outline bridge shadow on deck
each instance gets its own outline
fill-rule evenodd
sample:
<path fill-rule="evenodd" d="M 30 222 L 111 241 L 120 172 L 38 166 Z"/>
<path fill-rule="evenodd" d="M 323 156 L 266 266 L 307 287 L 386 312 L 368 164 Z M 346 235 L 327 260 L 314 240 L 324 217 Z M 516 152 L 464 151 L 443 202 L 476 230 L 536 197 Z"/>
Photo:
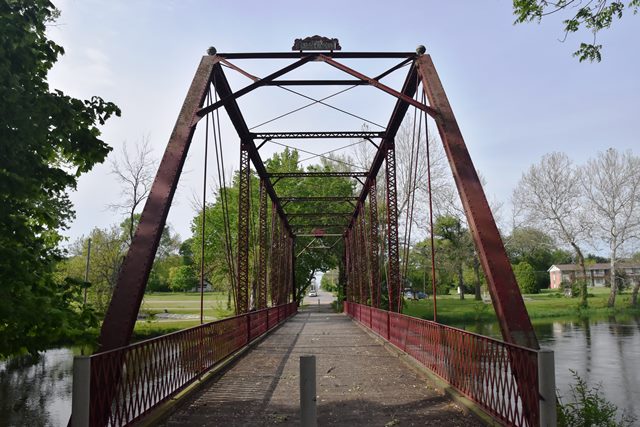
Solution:
<path fill-rule="evenodd" d="M 232 366 L 228 371 L 208 384 L 205 389 L 190 399 L 166 421 L 165 426 L 236 426 L 299 425 L 299 355 L 315 354 L 317 366 L 318 424 L 324 426 L 415 426 L 421 425 L 464 426 L 483 425 L 477 418 L 465 414 L 421 375 L 412 370 L 367 334 L 345 315 L 332 313 L 328 305 L 313 306 L 307 308 L 280 327 Z"/>

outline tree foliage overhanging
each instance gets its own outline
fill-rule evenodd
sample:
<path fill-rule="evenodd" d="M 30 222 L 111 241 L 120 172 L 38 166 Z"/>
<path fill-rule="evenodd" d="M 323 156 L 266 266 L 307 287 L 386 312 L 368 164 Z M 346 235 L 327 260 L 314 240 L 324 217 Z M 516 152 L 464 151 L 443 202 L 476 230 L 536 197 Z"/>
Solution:
<path fill-rule="evenodd" d="M 0 128 L 0 357 L 25 350 L 33 352 L 61 339 L 71 331 L 82 329 L 93 318 L 77 306 L 81 289 L 74 281 L 56 279 L 53 268 L 61 254 L 58 248 L 61 237 L 59 233 L 75 215 L 67 191 L 75 188 L 79 176 L 104 160 L 111 148 L 101 138 L 97 124 L 102 124 L 113 115 L 120 115 L 119 107 L 96 96 L 84 101 L 67 96 L 61 90 L 50 90 L 47 80 L 48 72 L 64 52 L 63 48 L 46 37 L 46 25 L 57 17 L 59 11 L 47 0 L 12 1 L 2 0 L 0 4 Z"/>
<path fill-rule="evenodd" d="M 513 0 L 513 7 L 516 18 L 515 24 L 534 21 L 540 22 L 544 16 L 569 11 L 568 17 L 562 21 L 564 26 L 565 39 L 569 34 L 577 32 L 583 28 L 591 33 L 591 40 L 581 43 L 578 49 L 573 54 L 581 62 L 586 60 L 600 62 L 601 58 L 602 45 L 597 43 L 597 36 L 599 31 L 610 28 L 614 21 L 622 18 L 623 14 L 628 13 L 637 14 L 640 4 L 640 0 L 621 1 L 611 0 L 596 0 L 585 2 L 577 2 L 573 0 L 559 0 L 555 1 L 541 0 Z"/>

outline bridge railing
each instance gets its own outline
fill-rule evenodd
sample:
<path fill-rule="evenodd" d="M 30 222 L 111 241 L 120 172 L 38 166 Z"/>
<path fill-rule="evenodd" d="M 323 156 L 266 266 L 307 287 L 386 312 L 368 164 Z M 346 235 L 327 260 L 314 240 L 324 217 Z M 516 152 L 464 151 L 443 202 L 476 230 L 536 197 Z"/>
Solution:
<path fill-rule="evenodd" d="M 495 418 L 508 425 L 525 426 L 540 426 L 540 409 L 538 379 L 538 351 L 505 342 L 434 322 L 354 303 L 345 302 L 344 311 L 351 317 L 413 358 L 481 407 Z M 552 407 L 555 412 L 555 393 Z"/>
<path fill-rule="evenodd" d="M 96 426 L 125 426 L 139 420 L 160 404 L 178 393 L 229 356 L 278 325 L 296 313 L 297 309 L 295 302 L 208 323 L 113 350 L 84 357 L 77 357 L 74 361 L 74 373 L 72 419 L 71 425 Z"/>

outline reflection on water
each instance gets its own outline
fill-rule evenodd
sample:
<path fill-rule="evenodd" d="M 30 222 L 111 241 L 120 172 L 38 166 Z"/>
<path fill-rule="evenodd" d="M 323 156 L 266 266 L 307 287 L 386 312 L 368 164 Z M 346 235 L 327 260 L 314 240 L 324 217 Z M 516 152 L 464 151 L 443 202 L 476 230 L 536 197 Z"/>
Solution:
<path fill-rule="evenodd" d="M 74 353 L 72 349 L 56 349 L 45 352 L 34 364 L 27 364 L 14 360 L 0 362 L 0 426 L 66 426 L 71 412 L 72 372 L 73 357 Z"/>
<path fill-rule="evenodd" d="M 543 321 L 534 322 L 534 327 L 541 346 L 554 351 L 556 364 L 556 384 L 563 401 L 569 401 L 571 396 L 570 386 L 574 381 L 570 370 L 576 371 L 591 387 L 601 384 L 601 391 L 608 400 L 640 419 L 640 340 L 640 317 L 622 318 L 609 317 L 605 319 L 590 319 L 557 322 Z M 501 338 L 500 330 L 497 323 L 456 326 L 485 335 Z"/>
<path fill-rule="evenodd" d="M 564 401 L 570 400 L 570 386 L 573 380 L 570 370 L 575 370 L 591 386 L 602 384 L 602 391 L 606 398 L 621 408 L 640 418 L 640 332 L 640 318 L 610 318 L 606 319 L 553 322 L 545 321 L 533 323 L 541 345 L 555 351 L 557 387 Z M 57 349 L 45 352 L 37 363 L 29 366 L 21 366 L 16 363 L 0 362 L 0 426 L 66 426 L 70 415 L 73 349 Z M 484 335 L 500 338 L 500 330 L 497 323 L 455 325 Z M 79 348 L 74 352 L 79 355 Z"/>

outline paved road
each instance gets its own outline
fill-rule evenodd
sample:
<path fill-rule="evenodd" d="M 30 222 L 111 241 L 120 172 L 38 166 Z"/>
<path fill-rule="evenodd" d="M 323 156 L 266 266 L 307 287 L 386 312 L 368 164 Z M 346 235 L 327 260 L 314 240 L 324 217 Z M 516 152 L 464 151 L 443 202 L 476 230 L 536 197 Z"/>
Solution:
<path fill-rule="evenodd" d="M 336 298 L 332 293 L 324 291 L 325 290 L 319 289 L 317 297 L 309 297 L 307 293 L 303 300 L 303 304 L 312 305 L 328 305 L 335 300 Z"/>
<path fill-rule="evenodd" d="M 204 391 L 193 397 L 166 422 L 165 426 L 299 426 L 299 359 L 301 355 L 314 354 L 317 359 L 317 382 L 318 426 L 388 427 L 393 426 L 483 426 L 474 416 L 465 414 L 421 375 L 412 370 L 345 315 L 332 313 L 327 304 L 309 306 L 277 329 L 217 380 L 211 382 Z"/>

